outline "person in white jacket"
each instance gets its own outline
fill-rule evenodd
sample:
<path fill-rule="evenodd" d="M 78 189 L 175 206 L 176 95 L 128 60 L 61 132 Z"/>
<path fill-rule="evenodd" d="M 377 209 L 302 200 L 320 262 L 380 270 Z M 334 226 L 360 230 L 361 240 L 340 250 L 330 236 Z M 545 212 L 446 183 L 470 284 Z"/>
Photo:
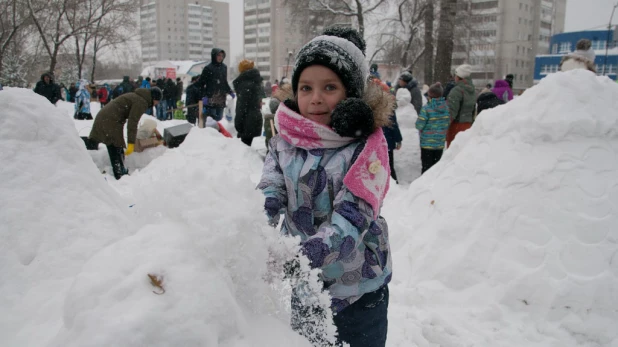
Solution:
<path fill-rule="evenodd" d="M 399 88 L 396 93 L 396 97 L 397 107 L 396 111 L 398 124 L 403 128 L 414 128 L 418 115 L 414 107 L 411 103 L 411 95 L 409 91 L 405 88 Z"/>

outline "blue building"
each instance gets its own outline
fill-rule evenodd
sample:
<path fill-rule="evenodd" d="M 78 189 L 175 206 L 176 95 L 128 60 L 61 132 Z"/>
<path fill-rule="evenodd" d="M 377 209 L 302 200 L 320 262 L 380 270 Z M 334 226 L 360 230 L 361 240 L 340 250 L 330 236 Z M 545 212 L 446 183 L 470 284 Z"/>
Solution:
<path fill-rule="evenodd" d="M 586 38 L 592 42 L 592 48 L 596 53 L 595 64 L 598 75 L 606 75 L 613 80 L 617 80 L 618 58 L 618 48 L 616 42 L 617 38 L 612 30 L 597 30 L 593 31 L 584 31 L 560 33 L 553 36 L 550 41 L 550 54 L 535 56 L 534 83 L 538 83 L 543 78 L 547 75 L 559 71 L 560 62 L 563 56 L 574 51 L 578 40 Z M 606 46 L 608 42 L 608 34 L 609 36 L 609 49 L 607 59 L 605 59 Z"/>

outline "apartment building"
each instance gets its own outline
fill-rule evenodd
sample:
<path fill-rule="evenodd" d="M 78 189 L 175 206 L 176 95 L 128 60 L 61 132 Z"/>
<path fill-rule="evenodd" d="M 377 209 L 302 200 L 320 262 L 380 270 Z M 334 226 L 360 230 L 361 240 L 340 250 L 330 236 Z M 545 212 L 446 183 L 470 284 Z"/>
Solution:
<path fill-rule="evenodd" d="M 253 60 L 265 81 L 269 80 L 273 82 L 291 74 L 295 56 L 301 46 L 311 38 L 309 34 L 302 32 L 302 25 L 293 19 L 288 8 L 284 7 L 284 0 L 245 0 L 244 5 L 244 58 Z"/>
<path fill-rule="evenodd" d="M 458 31 L 453 56 L 453 68 L 466 62 L 473 66 L 472 77 L 476 86 L 480 88 L 488 83 L 493 84 L 496 79 L 503 79 L 506 74 L 514 74 L 513 89 L 522 90 L 533 85 L 534 79 L 534 65 L 536 55 L 549 53 L 550 38 L 555 34 L 563 32 L 566 12 L 566 0 L 470 0 L 460 4 L 458 11 Z"/>
<path fill-rule="evenodd" d="M 183 60 L 210 61 L 210 52 L 213 47 L 223 48 L 228 54 L 230 60 L 229 3 L 209 0 L 140 0 L 140 24 L 142 63 L 144 67 L 161 60 Z"/>

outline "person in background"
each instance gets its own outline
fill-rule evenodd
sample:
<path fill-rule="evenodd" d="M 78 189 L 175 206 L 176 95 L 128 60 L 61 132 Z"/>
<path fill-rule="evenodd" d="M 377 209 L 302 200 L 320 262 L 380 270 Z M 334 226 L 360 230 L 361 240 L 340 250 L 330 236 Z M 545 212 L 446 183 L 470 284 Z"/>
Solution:
<path fill-rule="evenodd" d="M 165 81 L 164 88 L 163 87 L 164 109 L 165 115 L 164 119 L 169 120 L 173 119 L 173 111 L 175 108 L 176 86 L 171 78 L 167 78 Z"/>
<path fill-rule="evenodd" d="M 500 105 L 505 104 L 505 102 L 501 98 L 497 97 L 495 93 L 490 90 L 484 90 L 479 95 L 477 99 L 477 118 L 479 114 L 480 115 L 483 110 L 490 109 Z"/>
<path fill-rule="evenodd" d="M 199 112 L 199 108 L 198 104 L 201 97 L 201 92 L 198 81 L 201 76 L 193 76 L 191 79 L 191 84 L 187 87 L 186 92 L 186 97 L 187 113 L 186 118 L 188 122 L 194 125 L 196 124 Z"/>
<path fill-rule="evenodd" d="M 212 116 L 217 122 L 223 118 L 223 112 L 226 105 L 226 95 L 230 94 L 234 99 L 235 95 L 228 83 L 227 76 L 227 67 L 223 62 L 226 56 L 226 52 L 219 48 L 213 48 L 211 52 L 211 63 L 205 66 L 200 77 L 199 82 L 202 92 L 202 96 L 204 107 L 204 116 Z"/>
<path fill-rule="evenodd" d="M 402 73 L 398 80 L 398 85 L 397 89 L 404 87 L 409 90 L 412 98 L 411 102 L 415 109 L 418 115 L 420 111 L 423 103 L 422 99 L 422 95 L 421 91 L 418 86 L 418 82 L 414 79 L 412 75 L 409 71 L 404 71 L 406 72 Z"/>
<path fill-rule="evenodd" d="M 264 92 L 267 98 L 268 97 L 272 97 L 272 85 L 270 81 L 268 79 L 265 83 L 264 88 Z"/>
<path fill-rule="evenodd" d="M 208 116 L 205 120 L 205 128 L 212 128 L 216 130 L 225 137 L 230 138 L 232 138 L 232 136 L 223 125 L 219 122 L 215 121 L 212 117 Z"/>
<path fill-rule="evenodd" d="M 507 102 L 512 100 L 513 98 L 513 92 L 509 86 L 508 82 L 504 80 L 499 80 L 495 81 L 495 86 L 492 90 L 493 93 L 499 98 L 506 103 Z"/>
<path fill-rule="evenodd" d="M 367 79 L 369 70 L 366 63 L 364 39 L 353 28 L 329 28 L 301 48 L 296 58 L 292 75 L 293 100 L 287 100 L 279 105 L 276 116 L 279 133 L 271 139 L 259 186 L 265 197 L 264 205 L 269 225 L 277 228 L 281 213 L 285 216 L 281 230 L 282 234 L 300 237 L 301 252 L 308 257 L 311 267 L 319 269 L 324 290 L 330 295 L 333 320 L 338 332 L 338 345 L 346 342 L 352 347 L 368 346 L 383 347 L 386 343 L 389 294 L 388 285 L 392 278 L 392 265 L 387 223 L 379 214 L 390 180 L 387 145 L 381 128 L 389 123 L 388 118 L 392 111 L 392 96 Z M 291 323 L 293 329 L 308 338 L 313 345 L 323 346 L 322 336 L 311 335 L 313 314 L 321 309 L 311 303 L 302 285 L 292 288 Z"/>
<path fill-rule="evenodd" d="M 448 99 L 448 96 L 450 92 L 455 86 L 456 85 L 455 78 L 455 73 L 453 70 L 452 72 L 449 80 L 444 87 L 444 91 L 443 96 L 445 99 Z"/>
<path fill-rule="evenodd" d="M 455 80 L 456 84 L 449 94 L 447 98 L 451 121 L 451 124 L 447 133 L 446 142 L 448 147 L 458 133 L 466 130 L 470 128 L 474 121 L 476 101 L 476 93 L 472 79 L 470 78 L 472 67 L 466 63 L 457 67 L 455 74 Z"/>
<path fill-rule="evenodd" d="M 262 116 L 261 112 L 262 100 L 265 96 L 262 85 L 262 78 L 258 69 L 254 68 L 254 62 L 244 58 L 238 65 L 238 70 L 240 74 L 233 82 L 234 89 L 238 94 L 238 99 L 236 105 L 236 114 L 234 120 L 234 126 L 237 131 L 237 135 L 243 143 L 250 147 L 254 137 L 260 136 L 262 132 Z"/>
<path fill-rule="evenodd" d="M 264 121 L 263 126 L 265 134 L 265 144 L 268 152 L 269 147 L 269 143 L 272 137 L 278 133 L 275 123 L 274 118 L 280 103 L 284 101 L 289 99 L 293 99 L 293 95 L 292 88 L 291 84 L 284 84 L 278 88 L 276 93 L 272 96 L 269 102 L 269 109 L 272 113 L 264 115 Z"/>
<path fill-rule="evenodd" d="M 77 92 L 76 84 L 75 83 L 71 83 L 69 89 L 69 98 L 66 100 L 74 103 L 75 101 L 75 96 Z"/>
<path fill-rule="evenodd" d="M 280 80 L 276 79 L 274 84 L 271 85 L 271 94 L 273 94 L 274 95 L 279 87 L 279 81 Z"/>
<path fill-rule="evenodd" d="M 65 96 L 61 99 L 64 100 L 69 101 L 70 95 L 68 88 L 66 87 L 64 83 L 60 83 L 61 94 L 62 92 L 64 95 Z"/>
<path fill-rule="evenodd" d="M 3 90 L 3 87 L 1 83 L 0 84 L 0 90 Z"/>
<path fill-rule="evenodd" d="M 184 91 L 184 84 L 181 79 L 182 78 L 177 77 L 176 80 L 176 96 L 175 101 L 177 102 L 182 100 L 182 95 Z"/>
<path fill-rule="evenodd" d="M 153 119 L 146 116 L 142 123 L 138 128 L 136 136 L 136 140 L 135 144 L 134 151 L 139 153 L 144 151 L 144 149 L 151 148 L 164 144 L 163 138 L 160 133 L 157 129 L 157 122 Z"/>
<path fill-rule="evenodd" d="M 142 88 L 149 89 L 151 88 L 151 79 L 150 77 L 146 77 L 142 82 L 140 87 Z"/>
<path fill-rule="evenodd" d="M 98 92 L 97 92 L 100 104 L 101 104 L 101 107 L 105 106 L 109 101 L 108 98 L 109 96 L 107 88 L 105 84 L 103 87 L 99 88 Z"/>
<path fill-rule="evenodd" d="M 112 95 L 112 99 L 114 99 L 124 94 L 125 93 L 132 92 L 134 89 L 130 81 L 130 80 L 129 76 L 124 76 L 123 78 L 123 82 L 117 86 L 116 87 L 113 91 Z"/>
<path fill-rule="evenodd" d="M 91 95 L 88 89 L 88 82 L 82 79 L 77 83 L 78 90 L 76 94 L 75 101 L 75 109 L 74 118 L 78 120 L 92 120 L 93 118 L 90 111 L 90 101 Z"/>
<path fill-rule="evenodd" d="M 385 137 L 387 141 L 388 148 L 389 162 L 391 174 L 391 177 L 395 180 L 396 184 L 399 184 L 395 168 L 394 159 L 394 150 L 400 150 L 402 145 L 402 135 L 397 122 L 397 112 L 395 111 L 390 117 L 391 125 L 382 128 Z"/>
<path fill-rule="evenodd" d="M 173 112 L 173 119 L 182 120 L 186 120 L 186 117 L 183 109 L 184 107 L 184 103 L 182 100 L 178 100 L 176 103 L 176 107 L 174 111 Z"/>
<path fill-rule="evenodd" d="M 513 85 L 514 75 L 512 74 L 507 74 L 505 78 L 505 80 L 508 84 L 510 89 L 512 90 L 513 89 Z"/>
<path fill-rule="evenodd" d="M 162 97 L 162 91 L 158 88 L 154 87 L 149 90 L 147 89 L 139 88 L 134 92 L 126 93 L 114 99 L 107 105 L 100 110 L 95 119 L 89 137 L 92 140 L 100 143 L 104 143 L 107 147 L 114 176 L 117 180 L 129 173 L 124 164 L 124 159 L 125 155 L 129 155 L 134 151 L 137 134 L 138 125 L 141 117 L 147 109 L 157 105 Z M 127 122 L 127 135 L 128 145 L 125 144 L 124 135 L 124 126 Z M 125 146 L 128 149 L 124 151 Z"/>
<path fill-rule="evenodd" d="M 421 174 L 425 172 L 441 159 L 445 144 L 447 131 L 448 131 L 450 122 L 450 115 L 446 100 L 443 96 L 443 89 L 440 83 L 438 82 L 429 87 L 428 93 L 428 102 L 422 108 L 416 123 L 416 127 L 419 132 L 421 152 L 422 169 Z"/>
<path fill-rule="evenodd" d="M 47 72 L 43 74 L 42 73 L 40 81 L 38 81 L 35 87 L 34 92 L 44 97 L 49 100 L 52 104 L 56 105 L 57 101 L 62 99 L 61 93 L 60 86 L 54 82 L 54 78 L 52 73 Z"/>
<path fill-rule="evenodd" d="M 594 50 L 591 49 L 591 41 L 587 39 L 580 39 L 576 44 L 576 50 L 573 52 L 571 52 L 562 57 L 559 67 L 561 71 L 567 71 L 575 69 L 585 69 L 590 71 L 596 73 L 596 69 L 594 61 L 595 59 L 595 55 Z"/>

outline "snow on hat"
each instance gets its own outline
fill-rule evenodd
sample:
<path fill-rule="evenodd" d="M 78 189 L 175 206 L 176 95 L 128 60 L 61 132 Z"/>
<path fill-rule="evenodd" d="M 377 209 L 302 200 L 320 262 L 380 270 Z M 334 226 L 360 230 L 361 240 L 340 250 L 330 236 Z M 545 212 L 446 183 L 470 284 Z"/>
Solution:
<path fill-rule="evenodd" d="M 244 60 L 241 60 L 238 66 L 238 70 L 240 74 L 241 73 L 254 68 L 254 62 L 250 60 L 246 59 L 242 59 Z"/>
<path fill-rule="evenodd" d="M 440 82 L 436 82 L 438 83 L 433 84 L 429 87 L 428 92 L 429 97 L 434 98 L 438 98 L 442 97 L 443 93 L 443 88 Z"/>
<path fill-rule="evenodd" d="M 596 69 L 594 63 L 595 58 L 595 54 L 591 47 L 591 41 L 587 39 L 580 39 L 576 45 L 576 51 L 569 53 L 562 58 L 560 65 L 561 71 L 566 71 L 571 70 L 575 68 L 585 68 L 596 73 Z M 564 65 L 565 62 L 569 61 L 570 59 L 573 63 Z"/>
<path fill-rule="evenodd" d="M 322 65 L 332 70 L 338 75 L 346 89 L 347 96 L 358 98 L 363 95 L 364 87 L 369 71 L 365 58 L 365 41 L 356 30 L 350 28 L 334 27 L 325 30 L 321 36 L 318 36 L 302 47 L 297 55 L 295 64 L 292 75 L 292 85 L 294 94 L 297 93 L 298 84 L 301 73 L 306 68 L 312 65 Z"/>
<path fill-rule="evenodd" d="M 472 67 L 471 66 L 467 64 L 463 64 L 463 65 L 458 66 L 455 71 L 455 75 L 461 78 L 468 78 L 471 74 Z"/>
<path fill-rule="evenodd" d="M 408 71 L 404 71 L 400 76 L 399 79 L 402 80 L 407 83 L 411 81 L 413 79 L 413 75 Z"/>

